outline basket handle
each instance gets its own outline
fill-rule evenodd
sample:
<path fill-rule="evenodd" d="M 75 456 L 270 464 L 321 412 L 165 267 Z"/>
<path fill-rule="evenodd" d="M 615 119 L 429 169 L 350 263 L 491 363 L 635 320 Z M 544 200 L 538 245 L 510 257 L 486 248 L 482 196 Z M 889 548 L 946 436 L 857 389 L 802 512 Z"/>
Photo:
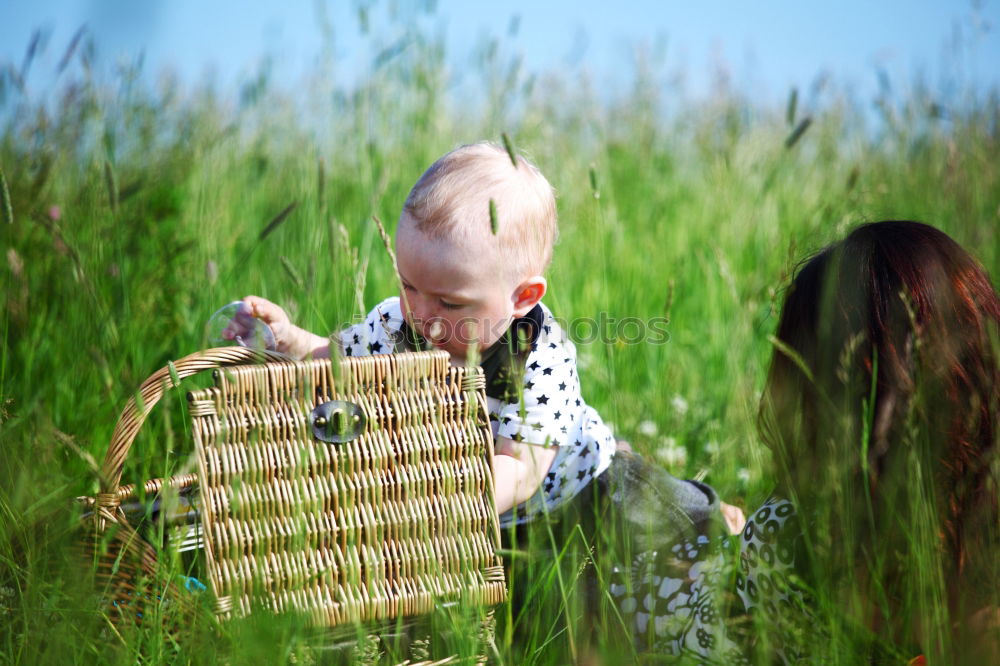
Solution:
<path fill-rule="evenodd" d="M 191 354 L 160 369 L 143 382 L 138 391 L 142 405 L 137 404 L 135 396 L 130 397 L 117 423 L 102 466 L 99 492 L 96 498 L 95 515 L 111 518 L 117 511 L 120 500 L 118 489 L 125 461 L 136 436 L 149 413 L 167 389 L 176 387 L 180 380 L 206 370 L 242 364 L 293 360 L 284 354 L 234 346 L 210 349 Z"/>

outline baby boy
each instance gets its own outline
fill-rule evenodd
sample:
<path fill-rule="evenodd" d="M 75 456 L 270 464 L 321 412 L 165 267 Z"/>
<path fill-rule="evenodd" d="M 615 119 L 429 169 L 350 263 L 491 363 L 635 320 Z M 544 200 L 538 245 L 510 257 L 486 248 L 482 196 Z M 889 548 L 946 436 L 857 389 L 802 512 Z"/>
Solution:
<path fill-rule="evenodd" d="M 421 177 L 409 193 L 400 217 L 395 240 L 401 294 L 379 303 L 362 322 L 333 337 L 344 355 L 382 354 L 435 347 L 448 351 L 454 364 L 479 363 L 485 370 L 491 422 L 495 439 L 495 480 L 497 508 L 503 525 L 525 522 L 566 502 L 608 468 L 617 445 L 599 415 L 582 400 L 574 347 L 542 301 L 548 287 L 544 273 L 550 262 L 558 229 L 553 189 L 538 169 L 521 156 L 515 164 L 505 150 L 488 142 L 463 146 L 438 159 Z M 295 327 L 281 308 L 265 299 L 249 295 L 244 301 L 254 316 L 266 322 L 274 332 L 278 350 L 300 358 L 329 356 L 331 340 Z"/>

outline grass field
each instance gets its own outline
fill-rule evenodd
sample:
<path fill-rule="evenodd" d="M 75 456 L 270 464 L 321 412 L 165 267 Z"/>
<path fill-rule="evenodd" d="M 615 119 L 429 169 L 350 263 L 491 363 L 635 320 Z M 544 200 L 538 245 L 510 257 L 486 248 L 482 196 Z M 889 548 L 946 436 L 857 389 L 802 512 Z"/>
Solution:
<path fill-rule="evenodd" d="M 918 219 L 939 226 L 973 252 L 993 276 L 1000 274 L 1000 102 L 997 91 L 938 99 L 917 83 L 901 82 L 876 100 L 859 100 L 830 84 L 800 104 L 765 106 L 722 86 L 704 100 L 676 97 L 659 72 L 636 70 L 632 92 L 612 98 L 584 82 L 527 76 L 495 52 L 484 48 L 479 97 L 472 102 L 456 98 L 437 42 L 420 37 L 400 56 L 386 58 L 356 90 L 337 89 L 318 75 L 305 90 L 280 92 L 262 83 L 238 91 L 186 88 L 164 79 L 149 85 L 126 68 L 110 77 L 93 73 L 82 46 L 61 80 L 43 96 L 20 91 L 12 67 L 0 77 L 0 164 L 5 182 L 0 238 L 3 253 L 0 382 L 0 661 L 14 663 L 326 661 L 328 639 L 292 618 L 242 620 L 216 625 L 207 603 L 195 622 L 173 634 L 155 624 L 116 634 L 83 583 L 71 550 L 81 513 L 72 498 L 96 492 L 95 460 L 100 464 L 119 412 L 142 380 L 168 362 L 204 347 L 203 324 L 217 307 L 252 292 L 280 302 L 307 328 L 324 334 L 348 322 L 394 291 L 394 276 L 371 219 L 374 214 L 392 227 L 410 185 L 435 158 L 458 144 L 509 134 L 557 188 L 561 230 L 545 302 L 562 318 L 669 318 L 669 340 L 660 344 L 628 343 L 613 331 L 578 347 L 585 397 L 634 447 L 681 477 L 703 477 L 728 501 L 752 511 L 771 490 L 766 451 L 758 442 L 754 420 L 781 292 L 797 262 L 861 222 L 887 218 Z M 579 657 L 574 629 L 579 608 L 558 595 L 524 615 L 508 604 L 499 609 L 496 662 L 557 664 Z M 169 394 L 139 435 L 124 473 L 124 481 L 169 476 L 191 465 L 182 391 Z M 479 645 L 467 636 L 477 620 L 441 612 L 434 622 L 453 625 L 447 648 L 473 654 Z M 530 575 L 535 593 L 557 586 L 551 564 L 536 564 Z M 292 203 L 297 205 L 277 227 L 267 224 Z"/>

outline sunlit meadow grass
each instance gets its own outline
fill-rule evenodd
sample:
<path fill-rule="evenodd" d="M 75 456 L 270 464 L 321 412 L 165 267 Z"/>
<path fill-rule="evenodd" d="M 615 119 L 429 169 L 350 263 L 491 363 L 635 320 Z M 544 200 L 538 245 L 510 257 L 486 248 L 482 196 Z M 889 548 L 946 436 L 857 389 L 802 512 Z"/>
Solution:
<path fill-rule="evenodd" d="M 0 73 L 0 168 L 3 172 L 0 403 L 0 660 L 26 663 L 115 662 L 317 662 L 334 659 L 329 637 L 292 617 L 215 622 L 209 604 L 179 633 L 150 622 L 119 634 L 85 584 L 72 550 L 81 515 L 72 498 L 95 493 L 99 466 L 119 412 L 142 380 L 171 360 L 205 347 L 203 324 L 218 306 L 253 292 L 285 305 L 299 323 L 316 332 L 333 331 L 394 292 L 396 281 L 371 216 L 393 225 L 409 187 L 434 159 L 459 143 L 507 136 L 539 165 L 558 191 L 561 233 L 550 275 L 549 306 L 561 317 L 669 317 L 669 340 L 661 344 L 627 344 L 613 335 L 578 347 L 585 398 L 640 452 L 682 477 L 703 477 L 728 501 L 752 511 L 772 488 L 766 451 L 758 442 L 754 421 L 781 292 L 797 262 L 860 222 L 885 218 L 919 219 L 940 227 L 976 254 L 994 277 L 1000 272 L 1000 102 L 995 94 L 938 100 L 919 87 L 859 103 L 831 86 L 809 107 L 772 108 L 723 89 L 700 101 L 677 102 L 653 71 L 636 71 L 634 92 L 612 97 L 581 81 L 534 80 L 484 47 L 481 99 L 471 104 L 454 99 L 438 43 L 416 35 L 404 54 L 383 56 L 356 90 L 342 90 L 318 77 L 304 90 L 279 92 L 261 84 L 230 92 L 137 82 L 129 69 L 102 78 L 91 67 L 93 49 L 74 43 L 69 67 L 43 100 L 19 89 L 26 67 Z M 496 663 L 560 663 L 605 654 L 613 664 L 621 644 L 581 635 L 581 601 L 571 592 L 578 567 L 529 554 L 518 584 L 531 603 L 497 609 L 496 649 L 486 651 Z M 191 468 L 192 447 L 182 390 L 167 395 L 137 439 L 123 481 L 165 477 Z M 477 620 L 444 609 L 434 619 L 432 654 L 478 653 Z"/>

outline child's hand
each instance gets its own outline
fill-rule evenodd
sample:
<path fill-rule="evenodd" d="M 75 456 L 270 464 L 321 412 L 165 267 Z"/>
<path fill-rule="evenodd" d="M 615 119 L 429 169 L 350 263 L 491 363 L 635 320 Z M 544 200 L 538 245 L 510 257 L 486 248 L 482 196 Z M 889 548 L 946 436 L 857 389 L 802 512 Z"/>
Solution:
<path fill-rule="evenodd" d="M 251 295 L 244 298 L 240 307 L 236 314 L 221 334 L 224 339 L 231 340 L 239 336 L 244 338 L 251 334 L 255 325 L 254 319 L 259 319 L 269 327 L 274 335 L 277 351 L 286 351 L 289 342 L 291 322 L 287 314 L 281 307 L 266 299 Z"/>
<path fill-rule="evenodd" d="M 720 509 L 728 529 L 731 534 L 737 534 L 741 533 L 746 522 L 744 514 L 740 508 L 720 501 Z"/>
<path fill-rule="evenodd" d="M 274 335 L 276 350 L 299 358 L 307 356 L 320 357 L 328 355 L 328 339 L 314 335 L 292 324 L 287 314 L 281 307 L 266 299 L 253 295 L 249 295 L 243 299 L 240 309 L 221 334 L 223 338 L 231 340 L 238 336 L 245 337 L 252 331 L 255 319 L 259 319 L 269 327 Z"/>

